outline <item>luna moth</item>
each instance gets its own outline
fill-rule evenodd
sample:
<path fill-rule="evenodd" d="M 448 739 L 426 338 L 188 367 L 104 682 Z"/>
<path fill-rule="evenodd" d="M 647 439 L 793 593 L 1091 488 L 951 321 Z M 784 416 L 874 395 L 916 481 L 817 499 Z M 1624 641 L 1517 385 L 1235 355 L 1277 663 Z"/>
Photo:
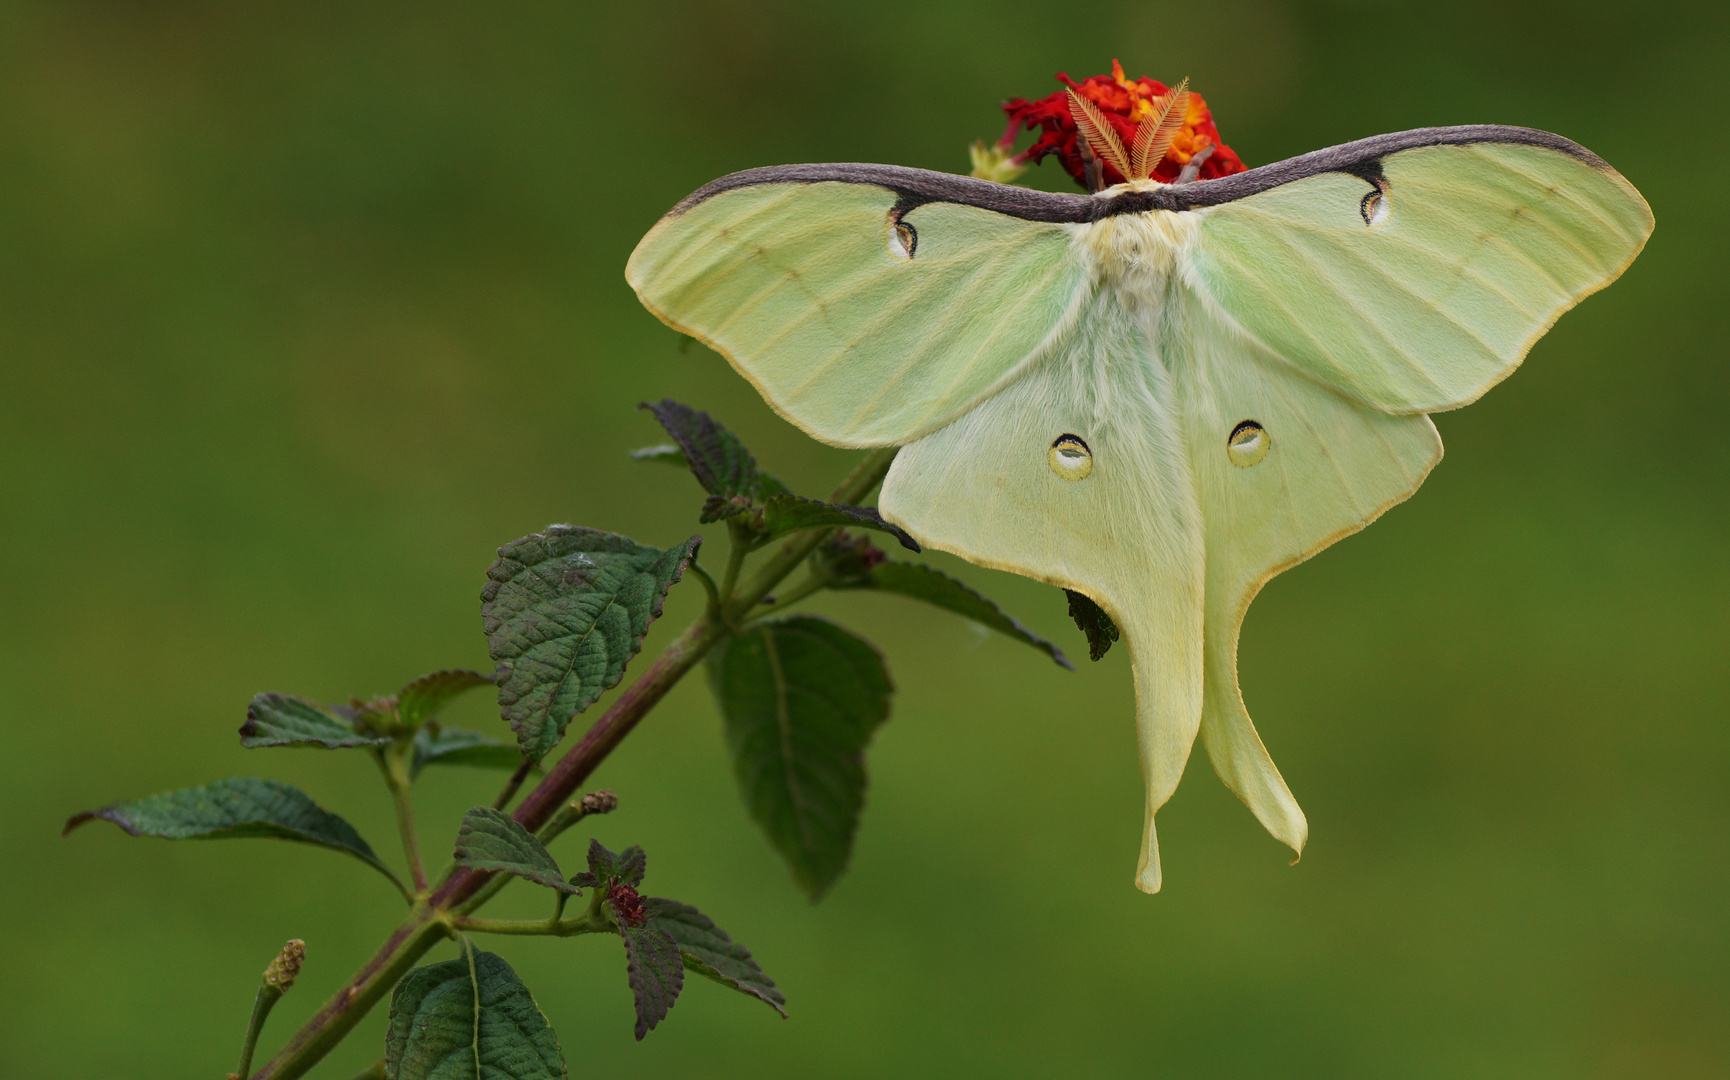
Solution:
<path fill-rule="evenodd" d="M 803 164 L 751 169 L 710 182 L 674 206 L 635 248 L 625 275 L 651 313 L 724 355 L 779 414 L 816 439 L 840 447 L 901 446 L 880 492 L 881 515 L 937 549 L 1086 594 L 1119 626 L 1131 654 L 1146 815 L 1135 885 L 1152 893 L 1162 884 L 1154 814 L 1174 792 L 1198 733 L 1219 775 L 1277 838 L 1301 854 L 1308 824 L 1246 713 L 1235 670 L 1239 629 L 1253 596 L 1273 576 L 1365 525 L 1412 494 L 1443 453 L 1430 413 L 1467 405 L 1509 374 L 1560 314 L 1620 275 L 1642 248 L 1654 221 L 1639 192 L 1596 154 L 1557 134 L 1503 125 L 1426 128 L 1364 139 L 1217 179 L 1164 184 L 1148 179 L 1171 124 L 1141 129 L 1128 149 L 1080 104 L 1074 116 L 1091 149 L 1130 180 L 1090 195 L 1048 193 L 945 173 L 877 164 Z"/>

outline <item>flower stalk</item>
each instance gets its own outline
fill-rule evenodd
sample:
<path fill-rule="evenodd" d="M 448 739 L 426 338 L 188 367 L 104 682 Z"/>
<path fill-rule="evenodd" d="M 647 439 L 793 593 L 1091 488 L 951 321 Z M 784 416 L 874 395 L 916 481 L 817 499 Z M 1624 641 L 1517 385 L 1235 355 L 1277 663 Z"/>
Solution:
<path fill-rule="evenodd" d="M 285 992 L 291 988 L 302 966 L 305 956 L 304 941 L 292 938 L 283 947 L 262 975 L 245 1036 L 237 1070 L 229 1076 L 235 1080 L 245 1077 L 249 1074 L 258 1039 L 269 1014 Z"/>

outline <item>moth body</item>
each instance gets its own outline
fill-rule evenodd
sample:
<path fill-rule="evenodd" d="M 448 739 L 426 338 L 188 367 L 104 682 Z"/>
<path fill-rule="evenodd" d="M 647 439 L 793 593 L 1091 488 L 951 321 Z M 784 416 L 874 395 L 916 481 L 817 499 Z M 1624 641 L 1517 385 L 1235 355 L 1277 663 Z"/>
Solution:
<path fill-rule="evenodd" d="M 1192 242 L 1200 223 L 1199 215 L 1157 209 L 1109 216 L 1077 228 L 1076 243 L 1098 286 L 1116 292 L 1125 309 L 1142 315 L 1157 305 L 1178 268 L 1178 254 Z M 1098 198 L 1107 198 L 1129 190 L 1155 190 L 1167 186 L 1148 181 L 1136 181 L 1106 190 Z"/>

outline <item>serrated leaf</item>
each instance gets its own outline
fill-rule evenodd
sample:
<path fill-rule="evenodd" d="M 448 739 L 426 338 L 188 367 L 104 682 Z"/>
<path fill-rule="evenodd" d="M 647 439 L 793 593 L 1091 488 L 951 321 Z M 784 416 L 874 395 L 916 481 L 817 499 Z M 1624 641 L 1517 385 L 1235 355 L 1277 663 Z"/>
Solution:
<path fill-rule="evenodd" d="M 870 568 L 861 577 L 836 582 L 833 587 L 839 589 L 867 589 L 910 597 L 959 614 L 979 624 L 1043 651 L 1062 667 L 1073 670 L 1073 665 L 1055 644 L 1033 633 L 982 595 L 964 583 L 928 565 L 885 560 Z"/>
<path fill-rule="evenodd" d="M 320 808 L 308 795 L 289 784 L 249 777 L 231 777 L 198 787 L 166 792 L 77 814 L 68 819 L 62 835 L 93 819 L 109 820 L 130 834 L 175 840 L 265 837 L 308 843 L 351 855 L 386 875 L 401 888 L 401 883 L 347 821 Z"/>
<path fill-rule="evenodd" d="M 795 880 L 813 901 L 819 898 L 846 869 L 867 786 L 863 752 L 876 728 L 888 717 L 893 686 L 880 653 L 866 641 L 835 624 L 815 616 L 797 615 L 757 622 L 712 652 L 708 661 L 711 685 L 722 709 L 726 739 L 746 807 L 792 870 Z"/>
<path fill-rule="evenodd" d="M 683 958 L 678 944 L 667 931 L 650 923 L 635 927 L 620 925 L 619 929 L 626 949 L 628 978 L 633 994 L 637 1017 L 635 1035 L 639 1041 L 663 1019 L 674 1005 L 683 985 Z"/>
<path fill-rule="evenodd" d="M 416 776 L 429 765 L 514 769 L 521 763 L 521 754 L 516 746 L 503 743 L 473 731 L 439 725 L 421 727 L 414 739 L 410 761 L 410 776 Z"/>
<path fill-rule="evenodd" d="M 417 968 L 404 977 L 393 992 L 386 1041 L 386 1077 L 392 1080 L 564 1080 L 567 1074 L 557 1037 L 528 990 L 506 961 L 497 955 L 465 948 L 463 957 Z"/>
<path fill-rule="evenodd" d="M 471 670 L 454 669 L 435 672 L 415 680 L 403 688 L 396 696 L 398 720 L 406 727 L 418 728 L 426 721 L 432 718 L 446 705 L 467 691 L 494 683 L 493 677 Z"/>
<path fill-rule="evenodd" d="M 1064 589 L 1069 605 L 1069 614 L 1088 641 L 1090 659 L 1097 662 L 1107 653 L 1112 643 L 1120 640 L 1120 632 L 1109 615 L 1090 598 L 1080 592 Z"/>
<path fill-rule="evenodd" d="M 771 539 L 790 532 L 811 528 L 837 526 L 870 528 L 893 535 L 903 547 L 915 552 L 922 550 L 918 542 L 900 528 L 884 520 L 876 508 L 829 503 L 793 494 L 777 494 L 766 499 L 762 510 L 764 539 Z"/>
<path fill-rule="evenodd" d="M 785 998 L 772 979 L 762 970 L 746 947 L 734 941 L 708 917 L 693 907 L 666 898 L 646 898 L 645 907 L 650 916 L 649 925 L 662 929 L 677 942 L 686 968 L 727 986 L 763 1001 L 785 1017 Z"/>
<path fill-rule="evenodd" d="M 656 403 L 642 403 L 639 407 L 651 411 L 678 446 L 693 475 L 710 495 L 728 498 L 736 495 L 750 497 L 756 494 L 759 474 L 754 457 L 738 438 L 706 413 L 669 399 Z"/>
<path fill-rule="evenodd" d="M 327 748 L 375 747 L 390 743 L 390 738 L 360 733 L 352 722 L 299 697 L 274 693 L 262 693 L 255 696 L 248 708 L 246 721 L 239 730 L 242 746 L 250 748 L 285 746 L 319 746 Z"/>
<path fill-rule="evenodd" d="M 490 807 L 474 807 L 467 812 L 460 826 L 455 847 L 456 863 L 476 869 L 509 873 L 569 894 L 578 894 L 578 888 L 565 880 L 556 862 L 541 842 L 510 816 Z"/>
<path fill-rule="evenodd" d="M 595 839 L 591 839 L 587 855 L 589 869 L 575 876 L 572 880 L 574 884 L 586 887 L 604 887 L 614 878 L 633 888 L 641 884 L 646 872 L 646 852 L 639 846 L 634 845 L 616 853 L 607 848 Z"/>
<path fill-rule="evenodd" d="M 497 663 L 498 701 L 503 716 L 516 733 L 523 755 L 538 760 L 557 744 L 573 716 L 619 682 L 650 624 L 660 615 L 664 597 L 699 548 L 701 536 L 664 551 L 615 534 L 568 526 L 554 526 L 501 547 L 482 594 L 484 627 L 492 657 Z"/>
<path fill-rule="evenodd" d="M 630 451 L 630 456 L 634 461 L 651 462 L 687 467 L 687 463 L 684 453 L 679 447 L 669 444 L 655 445 Z"/>

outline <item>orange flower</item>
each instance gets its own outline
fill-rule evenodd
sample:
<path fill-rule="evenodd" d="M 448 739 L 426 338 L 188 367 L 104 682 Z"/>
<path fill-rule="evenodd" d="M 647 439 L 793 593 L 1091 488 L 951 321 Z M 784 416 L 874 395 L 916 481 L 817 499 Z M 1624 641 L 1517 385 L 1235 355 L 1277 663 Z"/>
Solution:
<path fill-rule="evenodd" d="M 1047 155 L 1056 154 L 1066 171 L 1085 186 L 1085 164 L 1067 91 L 1060 91 L 1034 102 L 1017 98 L 1003 104 L 1010 123 L 996 149 L 1008 165 L 1017 166 L 1040 161 Z M 1243 171 L 1248 167 L 1223 143 L 1204 98 L 1191 90 L 1184 120 L 1164 158 L 1153 170 L 1153 179 L 1168 183 L 1176 181 L 1187 166 L 1199 159 L 1200 165 L 1194 178 L 1209 179 Z M 1062 72 L 1056 78 L 1098 108 L 1126 146 L 1132 142 L 1139 122 L 1155 113 L 1171 88 L 1153 78 L 1127 79 L 1119 62 L 1114 58 L 1111 75 L 1092 76 L 1078 83 Z M 1039 138 L 1023 153 L 1009 155 L 1020 129 L 1041 131 Z M 1127 179 L 1108 163 L 1101 162 L 1105 187 Z"/>

